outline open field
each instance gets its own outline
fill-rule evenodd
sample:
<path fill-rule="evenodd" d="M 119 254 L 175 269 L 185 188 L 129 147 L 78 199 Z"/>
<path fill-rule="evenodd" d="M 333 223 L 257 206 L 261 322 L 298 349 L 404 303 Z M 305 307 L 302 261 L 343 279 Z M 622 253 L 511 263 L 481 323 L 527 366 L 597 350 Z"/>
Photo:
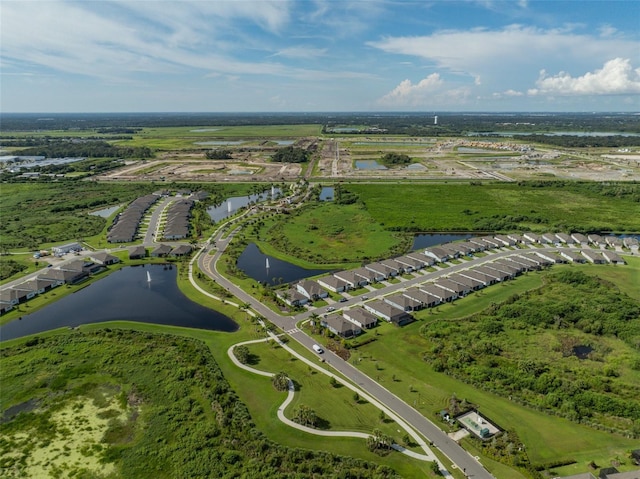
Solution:
<path fill-rule="evenodd" d="M 421 358 L 433 346 L 419 334 L 424 325 L 435 321 L 456 322 L 456 318 L 463 318 L 470 313 L 479 311 L 492 304 L 498 304 L 514 294 L 535 288 L 544 274 L 530 274 L 501 286 L 494 286 L 484 291 L 481 295 L 475 294 L 446 307 L 441 307 L 433 314 L 427 312 L 418 314 L 419 321 L 401 329 L 385 324 L 381 326 L 377 340 L 359 348 L 352 356 L 353 363 L 411 404 L 415 404 L 424 414 L 433 418 L 440 410 L 448 405 L 449 399 L 453 394 L 479 406 L 483 412 L 503 428 L 516 431 L 526 445 L 530 460 L 537 464 L 570 458 L 574 458 L 579 463 L 574 470 L 578 472 L 586 470 L 586 465 L 591 459 L 602 465 L 607 465 L 617 456 L 623 457 L 637 442 L 618 435 L 604 432 L 555 416 L 551 416 L 520 405 L 504 396 L 495 394 L 467 384 L 451 376 L 436 372 Z M 636 258 L 629 266 L 629 275 L 636 276 L 640 273 L 640 262 Z M 636 353 L 612 344 L 607 347 L 617 348 L 623 356 Z M 611 353 L 610 360 L 622 367 L 617 353 Z M 610 271 L 621 269 L 612 267 L 601 267 L 606 277 Z M 596 273 L 598 269 L 588 267 L 588 273 Z M 562 271 L 561 267 L 555 266 L 551 271 Z M 543 351 L 539 343 L 538 348 L 528 352 Z M 615 283 L 624 284 L 624 277 Z M 572 270 L 580 267 L 564 267 Z M 638 374 L 628 371 L 622 374 Z"/>
<path fill-rule="evenodd" d="M 397 185 L 387 184 L 372 185 L 350 184 L 345 189 L 357 194 L 371 216 L 386 228 L 412 231 L 511 231 L 515 230 L 548 231 L 640 231 L 640 219 L 637 214 L 640 186 L 636 184 L 607 186 L 591 183 L 551 183 L 541 185 L 535 183 L 470 185 L 466 184 Z"/>

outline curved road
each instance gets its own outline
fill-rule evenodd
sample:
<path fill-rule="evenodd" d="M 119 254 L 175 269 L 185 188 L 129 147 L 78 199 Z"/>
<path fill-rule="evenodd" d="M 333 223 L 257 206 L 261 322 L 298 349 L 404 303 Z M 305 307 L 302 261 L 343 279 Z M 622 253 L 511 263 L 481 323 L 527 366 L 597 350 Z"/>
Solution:
<path fill-rule="evenodd" d="M 443 453 L 454 464 L 469 477 L 484 479 L 493 479 L 492 475 L 473 457 L 461 447 L 443 431 L 418 411 L 359 370 L 330 351 L 325 351 L 325 357 L 327 363 L 413 427 Z M 196 258 L 200 269 L 242 302 L 248 304 L 252 309 L 284 331 L 292 338 L 312 351 L 314 340 L 296 327 L 297 322 L 311 315 L 311 310 L 294 317 L 280 316 L 217 272 L 216 264 L 238 229 L 235 229 L 225 239 L 221 230 L 214 237 L 216 248 L 215 254 L 203 254 L 208 248 L 202 248 Z M 372 295 L 382 295 L 461 270 L 499 258 L 521 253 L 523 250 L 507 250 L 451 266 L 435 272 L 420 275 L 408 280 L 374 291 Z M 341 308 L 352 306 L 361 302 L 360 298 L 353 298 L 343 303 L 339 303 Z"/>

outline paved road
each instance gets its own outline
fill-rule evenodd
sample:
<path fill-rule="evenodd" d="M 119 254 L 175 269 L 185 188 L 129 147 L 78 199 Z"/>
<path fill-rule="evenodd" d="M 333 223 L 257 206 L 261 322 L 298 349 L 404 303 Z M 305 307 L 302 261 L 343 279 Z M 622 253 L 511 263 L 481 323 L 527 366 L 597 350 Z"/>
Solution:
<path fill-rule="evenodd" d="M 438 448 L 459 468 L 466 471 L 467 476 L 482 479 L 493 479 L 492 475 L 477 461 L 433 423 L 416 410 L 372 379 L 330 351 L 325 351 L 326 362 L 409 424 Z M 217 283 L 226 289 L 241 301 L 250 305 L 252 309 L 289 334 L 289 336 L 312 351 L 314 340 L 296 327 L 297 320 L 310 316 L 314 311 L 308 311 L 296 317 L 281 316 L 277 314 L 218 273 L 216 263 L 235 234 L 235 230 L 226 238 L 222 238 L 222 231 L 214 237 L 216 253 L 212 254 L 201 254 L 197 259 L 200 269 L 215 279 Z M 509 250 L 459 264 L 396 284 L 372 292 L 371 296 L 386 294 L 422 282 L 501 257 L 518 254 L 518 250 Z M 341 307 L 353 306 L 362 300 L 353 298 L 344 303 L 339 303 Z"/>

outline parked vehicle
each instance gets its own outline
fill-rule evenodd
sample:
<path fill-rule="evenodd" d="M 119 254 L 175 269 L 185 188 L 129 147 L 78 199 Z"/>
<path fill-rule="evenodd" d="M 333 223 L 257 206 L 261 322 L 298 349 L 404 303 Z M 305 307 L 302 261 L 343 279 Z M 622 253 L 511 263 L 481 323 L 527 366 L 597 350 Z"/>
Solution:
<path fill-rule="evenodd" d="M 315 344 L 313 344 L 312 349 L 313 347 L 314 351 L 318 353 L 318 354 L 322 354 L 324 351 L 319 345 Z"/>

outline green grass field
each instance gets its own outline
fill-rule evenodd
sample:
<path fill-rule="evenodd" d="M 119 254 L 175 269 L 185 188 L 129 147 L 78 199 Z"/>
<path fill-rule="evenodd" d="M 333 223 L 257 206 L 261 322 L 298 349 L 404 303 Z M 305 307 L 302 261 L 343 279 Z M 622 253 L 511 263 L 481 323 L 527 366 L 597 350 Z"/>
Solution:
<path fill-rule="evenodd" d="M 268 225 L 266 234 L 260 234 L 260 244 L 267 244 L 272 248 L 282 251 L 286 251 L 288 255 L 303 259 L 315 264 L 332 263 L 345 263 L 368 259 L 386 258 L 403 251 L 409 247 L 409 239 L 404 235 L 387 231 L 373 220 L 368 211 L 359 205 L 338 205 L 331 203 L 325 203 L 320 205 L 307 207 L 294 213 L 290 216 Z"/>
<path fill-rule="evenodd" d="M 319 136 L 321 132 L 321 125 L 266 125 L 262 126 L 216 126 L 147 128 L 139 133 L 134 135 L 132 140 L 120 140 L 116 143 L 122 146 L 145 146 L 159 150 L 216 148 L 212 145 L 206 146 L 195 144 L 199 142 L 222 140 L 245 140 L 249 142 L 261 139 L 293 139 L 311 136 Z M 218 148 L 225 148 L 221 144 Z"/>
<path fill-rule="evenodd" d="M 472 185 L 462 184 L 405 184 L 401 186 L 389 184 L 350 184 L 344 188 L 358 195 L 372 217 L 385 228 L 410 229 L 417 231 L 494 231 L 498 230 L 567 231 L 573 229 L 585 231 L 640 231 L 640 217 L 637 213 L 639 205 L 635 199 L 640 189 L 637 185 L 620 186 L 630 194 L 615 194 L 616 187 L 607 188 L 594 184 L 556 184 L 545 187 L 536 187 L 531 184 L 494 184 Z"/>
<path fill-rule="evenodd" d="M 352 362 L 373 378 L 379 378 L 383 385 L 411 404 L 415 404 L 428 417 L 435 418 L 435 414 L 448 404 L 449 397 L 454 394 L 480 406 L 481 410 L 504 428 L 515 430 L 527 446 L 530 459 L 535 463 L 546 463 L 557 460 L 573 458 L 581 464 L 584 472 L 588 461 L 593 460 L 600 464 L 606 464 L 617 456 L 624 456 L 626 452 L 637 445 L 637 441 L 601 431 L 557 417 L 548 415 L 520 405 L 506 398 L 473 387 L 449 376 L 434 372 L 422 358 L 423 351 L 430 347 L 427 342 L 419 333 L 420 327 L 434 318 L 454 320 L 484 309 L 491 303 L 499 303 L 516 292 L 528 290 L 541 284 L 541 273 L 529 274 L 505 285 L 498 285 L 449 305 L 441 307 L 434 313 L 424 312 L 419 313 L 417 322 L 400 329 L 387 324 L 380 325 L 378 339 L 358 349 L 352 356 Z M 586 266 L 590 272 L 604 271 L 603 276 L 611 276 L 611 270 L 617 271 L 623 268 L 608 266 L 594 267 Z M 627 276 L 638 276 L 640 272 L 640 261 L 633 259 L 628 266 Z M 626 283 L 624 275 L 615 279 L 616 284 Z"/>

